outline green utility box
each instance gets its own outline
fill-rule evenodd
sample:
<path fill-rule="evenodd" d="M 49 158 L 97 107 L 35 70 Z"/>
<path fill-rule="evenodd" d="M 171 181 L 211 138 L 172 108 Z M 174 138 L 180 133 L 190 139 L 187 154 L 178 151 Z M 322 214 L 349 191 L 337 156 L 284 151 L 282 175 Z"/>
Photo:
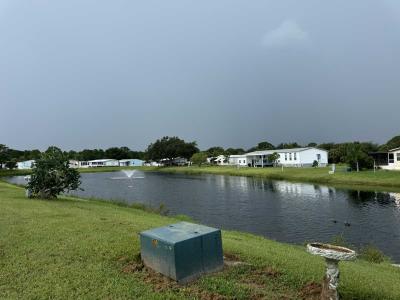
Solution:
<path fill-rule="evenodd" d="M 181 283 L 185 283 L 195 279 L 203 274 L 217 271 L 223 268 L 223 257 L 221 231 L 218 229 L 186 222 L 178 223 L 146 231 L 140 233 L 141 251 L 141 257 L 145 265 L 156 271 Z"/>

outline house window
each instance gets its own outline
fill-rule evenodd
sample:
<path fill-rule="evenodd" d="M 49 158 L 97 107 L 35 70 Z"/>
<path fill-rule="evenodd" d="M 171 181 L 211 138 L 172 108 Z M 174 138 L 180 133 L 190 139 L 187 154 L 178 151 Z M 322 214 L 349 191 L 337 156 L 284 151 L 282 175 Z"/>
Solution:
<path fill-rule="evenodd" d="M 289 153 L 289 160 L 292 160 L 292 153 Z"/>
<path fill-rule="evenodd" d="M 321 158 L 321 154 L 317 154 L 317 159 L 319 162 Z"/>
<path fill-rule="evenodd" d="M 285 161 L 287 161 L 287 153 L 285 153 Z"/>
<path fill-rule="evenodd" d="M 296 155 L 297 153 L 292 154 L 294 155 L 294 160 L 297 160 L 297 156 Z"/>
<path fill-rule="evenodd" d="M 397 161 L 400 161 L 400 153 L 397 153 Z"/>
<path fill-rule="evenodd" d="M 389 153 L 388 160 L 389 163 L 394 163 L 394 154 L 393 153 Z"/>

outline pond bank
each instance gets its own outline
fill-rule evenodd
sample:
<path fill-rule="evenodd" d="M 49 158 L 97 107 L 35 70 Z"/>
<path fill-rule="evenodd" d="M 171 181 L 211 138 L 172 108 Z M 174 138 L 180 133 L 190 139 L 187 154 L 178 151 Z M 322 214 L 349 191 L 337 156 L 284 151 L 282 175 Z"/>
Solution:
<path fill-rule="evenodd" d="M 274 180 L 285 180 L 295 182 L 303 182 L 345 187 L 350 188 L 377 189 L 389 191 L 393 190 L 400 191 L 400 171 L 395 171 L 379 170 L 376 172 L 371 171 L 351 172 L 345 172 L 344 167 L 338 168 L 335 174 L 329 174 L 330 167 L 318 168 L 284 168 L 283 170 L 279 167 L 257 168 L 243 167 L 239 168 L 230 166 L 191 166 L 189 167 L 144 167 L 140 170 L 147 171 L 154 171 L 172 173 L 195 174 L 208 174 L 221 175 L 238 176 L 255 177 Z"/>
<path fill-rule="evenodd" d="M 286 168 L 282 169 L 278 167 L 274 168 L 270 167 L 266 168 L 255 168 L 243 167 L 239 168 L 231 166 L 192 166 L 188 167 L 112 167 L 82 168 L 78 169 L 80 173 L 115 172 L 128 169 L 136 169 L 144 171 L 153 171 L 171 173 L 194 174 L 207 174 L 237 176 L 254 177 L 275 180 L 285 180 L 293 182 L 300 182 L 322 184 L 346 188 L 369 190 L 394 191 L 400 191 L 400 171 L 379 170 L 376 172 L 371 171 L 351 172 L 345 172 L 345 167 L 338 167 L 335 174 L 329 174 L 330 167 L 318 168 Z M 9 176 L 29 175 L 32 170 L 0 170 L 0 177 Z"/>
<path fill-rule="evenodd" d="M 223 247 L 226 255 L 248 263 L 241 266 L 227 268 L 222 272 L 208 276 L 188 286 L 180 287 L 148 272 L 139 270 L 136 266 L 137 257 L 140 247 L 138 237 L 139 231 L 179 221 L 177 219 L 163 216 L 137 209 L 119 206 L 111 203 L 72 198 L 61 198 L 55 201 L 31 200 L 24 198 L 24 189 L 0 182 L 0 264 L 2 268 L 0 279 L 0 298 L 97 298 L 194 299 L 222 299 L 226 298 L 247 299 L 257 297 L 295 299 L 307 298 L 318 289 L 318 284 L 324 273 L 324 261 L 307 253 L 303 247 L 279 243 L 254 235 L 230 231 L 223 231 Z M 361 260 L 341 264 L 342 273 L 340 291 L 344 299 L 400 299 L 400 269 L 393 267 L 388 263 L 374 264 Z"/>

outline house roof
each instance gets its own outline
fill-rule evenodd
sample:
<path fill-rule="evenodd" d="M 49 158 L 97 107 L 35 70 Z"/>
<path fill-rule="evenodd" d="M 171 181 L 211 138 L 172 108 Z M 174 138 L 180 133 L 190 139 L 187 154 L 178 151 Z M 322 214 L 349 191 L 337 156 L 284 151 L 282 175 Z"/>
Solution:
<path fill-rule="evenodd" d="M 101 162 L 114 161 L 118 161 L 114 159 L 97 159 L 95 160 L 91 160 L 87 162 Z"/>
<path fill-rule="evenodd" d="M 144 160 L 136 159 L 122 159 L 118 161 L 120 161 L 120 162 L 135 161 L 142 161 Z"/>
<path fill-rule="evenodd" d="M 36 161 L 34 160 L 25 160 L 27 161 L 16 162 L 19 163 L 31 163 Z"/>
<path fill-rule="evenodd" d="M 243 154 L 239 155 L 230 155 L 229 158 L 237 158 L 246 157 L 246 154 Z"/>
<path fill-rule="evenodd" d="M 316 149 L 318 150 L 328 152 L 325 150 L 313 147 L 302 147 L 304 148 L 300 148 L 282 149 L 264 150 L 247 153 L 244 155 L 267 155 L 275 153 L 275 152 L 280 153 L 288 153 L 299 152 L 311 149 Z"/>
<path fill-rule="evenodd" d="M 400 150 L 400 147 L 395 148 L 388 151 L 391 152 L 392 152 Z"/>

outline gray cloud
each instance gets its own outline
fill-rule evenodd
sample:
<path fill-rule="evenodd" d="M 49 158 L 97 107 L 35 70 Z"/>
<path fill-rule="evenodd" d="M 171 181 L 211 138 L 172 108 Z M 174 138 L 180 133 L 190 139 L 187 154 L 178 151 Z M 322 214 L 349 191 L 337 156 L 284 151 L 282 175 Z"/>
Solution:
<path fill-rule="evenodd" d="M 263 36 L 262 40 L 262 44 L 267 47 L 274 47 L 285 46 L 298 43 L 303 43 L 309 41 L 309 34 L 300 27 L 298 23 L 294 20 L 286 19 L 276 28 L 269 31 Z"/>

